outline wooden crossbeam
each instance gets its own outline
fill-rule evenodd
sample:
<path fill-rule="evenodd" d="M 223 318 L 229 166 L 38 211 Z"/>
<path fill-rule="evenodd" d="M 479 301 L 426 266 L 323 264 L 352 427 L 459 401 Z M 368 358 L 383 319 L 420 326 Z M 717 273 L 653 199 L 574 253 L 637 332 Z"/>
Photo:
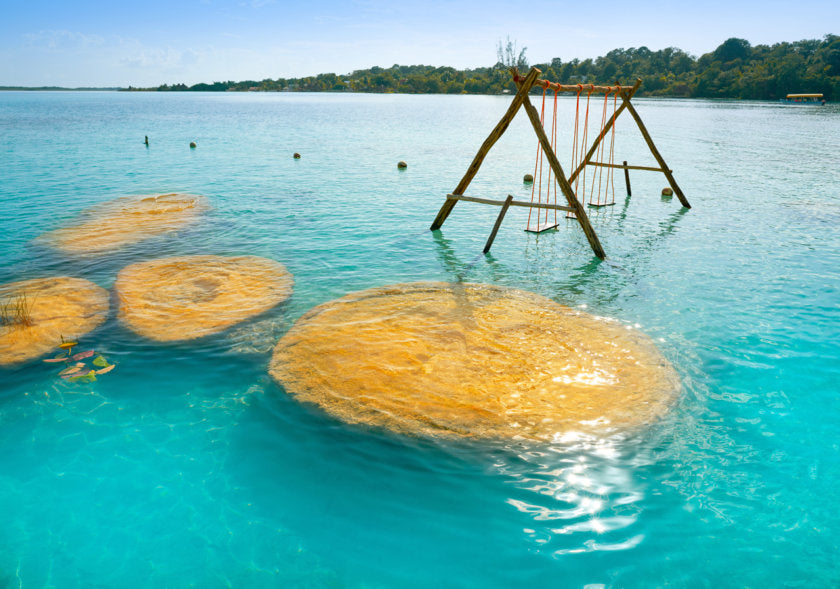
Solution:
<path fill-rule="evenodd" d="M 629 91 L 633 90 L 634 86 L 623 86 L 619 85 L 611 86 L 604 86 L 589 84 L 579 84 L 575 85 L 554 83 L 543 79 L 539 79 L 535 81 L 535 85 L 558 92 L 583 93 L 603 93 L 608 94 L 623 91 Z"/>
<path fill-rule="evenodd" d="M 513 206 L 542 209 L 555 210 L 559 210 L 569 212 L 574 212 L 574 208 L 567 206 L 548 203 L 534 203 L 527 201 L 523 201 L 511 200 L 508 206 Z M 497 206 L 503 206 L 508 201 L 504 200 L 498 200 L 454 194 L 449 194 L 445 197 L 448 199 L 459 200 Z"/>
<path fill-rule="evenodd" d="M 588 162 L 589 167 L 590 166 L 612 168 L 630 170 L 652 171 L 659 172 L 663 172 L 663 169 L 658 167 L 645 166 L 631 165 L 613 164 L 602 162 Z M 673 172 L 673 169 L 668 171 Z"/>

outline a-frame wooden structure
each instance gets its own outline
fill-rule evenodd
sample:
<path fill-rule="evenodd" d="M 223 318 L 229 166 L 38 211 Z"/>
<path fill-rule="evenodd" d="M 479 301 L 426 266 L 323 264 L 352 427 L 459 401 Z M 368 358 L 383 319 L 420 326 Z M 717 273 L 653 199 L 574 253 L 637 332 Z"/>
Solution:
<path fill-rule="evenodd" d="M 559 85 L 538 78 L 541 71 L 533 67 L 525 77 L 521 77 L 516 69 L 512 67 L 511 74 L 518 90 L 505 114 L 481 146 L 464 176 L 451 194 L 447 196 L 430 228 L 433 232 L 441 227 L 457 202 L 461 200 L 494 205 L 503 207 L 483 251 L 488 252 L 508 208 L 515 206 L 560 210 L 574 213 L 596 256 L 604 260 L 605 253 L 580 201 L 576 197 L 571 185 L 587 165 L 609 166 L 618 168 L 659 171 L 665 175 L 671 187 L 684 207 L 691 208 L 664 160 L 654 144 L 638 113 L 630 102 L 642 80 L 631 86 Z M 555 179 L 567 201 L 567 205 L 516 201 L 509 195 L 505 201 L 465 196 L 464 193 L 479 169 L 488 152 L 503 134 L 521 107 L 524 107 L 541 145 L 544 154 L 554 174 Z M 593 142 L 585 157 L 568 178 L 563 171 L 544 129 L 538 112 L 529 99 L 529 93 L 536 84 L 557 91 L 578 92 L 582 89 L 591 92 L 615 92 L 623 101 Z M 614 124 L 616 119 L 625 109 L 629 112 L 637 124 L 650 150 L 660 167 L 630 166 L 591 162 L 601 141 Z"/>

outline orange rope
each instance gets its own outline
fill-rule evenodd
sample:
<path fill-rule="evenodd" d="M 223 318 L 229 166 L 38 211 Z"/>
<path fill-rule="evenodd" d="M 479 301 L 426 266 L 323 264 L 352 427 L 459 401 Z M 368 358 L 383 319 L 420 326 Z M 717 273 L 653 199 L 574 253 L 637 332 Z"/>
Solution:
<path fill-rule="evenodd" d="M 531 203 L 534 204 L 534 196 L 537 183 L 536 181 L 538 176 L 539 189 L 537 193 L 538 203 L 541 203 L 542 187 L 542 145 L 538 140 L 537 148 L 537 152 L 535 164 L 534 177 L 535 182 L 532 185 Z M 540 123 L 544 124 L 545 97 L 546 91 L 544 87 L 542 95 L 542 101 L 540 119 Z M 530 231 L 531 228 L 531 216 L 533 208 L 529 207 L 529 211 L 527 227 Z M 539 225 L 539 213 L 537 213 L 537 230 Z"/>
<path fill-rule="evenodd" d="M 558 96 L 557 91 L 554 91 L 554 98 L 552 123 L 551 146 L 555 154 L 557 153 L 557 118 Z M 557 205 L 557 181 L 552 183 L 549 175 L 549 185 L 547 197 L 547 202 L 549 202 L 549 196 L 553 188 L 553 204 Z M 545 223 L 548 223 L 549 212 L 547 208 L 545 211 Z M 554 224 L 557 225 L 557 211 L 555 208 L 554 213 Z"/>
<path fill-rule="evenodd" d="M 577 169 L 578 165 L 584 161 L 585 157 L 585 153 L 588 143 L 588 121 L 590 101 L 593 90 L 591 88 L 587 94 L 587 98 L 584 122 L 577 159 L 573 169 Z M 586 168 L 585 165 L 576 179 L 575 190 L 575 197 L 580 203 L 584 200 L 577 195 L 585 197 L 586 185 Z M 580 185 L 580 191 L 578 191 L 578 182 Z M 572 213 L 566 216 L 574 216 Z"/>
<path fill-rule="evenodd" d="M 574 171 L 577 167 L 578 144 L 579 124 L 579 116 L 580 96 L 582 89 L 582 85 L 579 84 L 576 96 L 576 108 L 573 135 L 571 163 L 571 170 Z M 568 218 L 574 218 L 574 214 L 569 211 L 566 216 Z M 579 176 L 576 180 L 574 189 L 576 194 Z"/>
<path fill-rule="evenodd" d="M 616 125 L 616 116 L 618 92 L 615 92 L 614 95 L 612 120 L 613 122 L 611 130 L 611 137 L 609 157 L 610 166 L 614 165 L 614 149 Z M 615 204 L 614 172 L 616 171 L 611 167 L 609 169 L 609 175 L 611 194 L 611 204 Z"/>
<path fill-rule="evenodd" d="M 604 93 L 596 161 L 603 164 L 591 173 L 589 191 L 589 204 L 601 206 L 615 203 L 614 170 L 615 119 L 617 108 L 618 91 L 623 90 L 621 86 L 605 87 L 577 84 L 574 127 L 572 141 L 572 155 L 571 170 L 575 171 L 585 159 L 588 146 L 589 114 L 592 94 L 597 91 Z M 542 100 L 540 112 L 540 123 L 545 130 L 545 103 L 547 90 L 554 91 L 552 119 L 548 137 L 551 148 L 556 154 L 558 126 L 558 96 L 561 91 L 569 91 L 572 87 L 546 83 L 543 86 Z M 545 155 L 542 145 L 538 141 L 534 172 L 535 180 L 532 186 L 531 203 L 542 204 L 542 172 Z M 575 178 L 574 195 L 578 202 L 583 202 L 586 197 L 587 166 L 583 166 Z M 557 179 L 553 177 L 553 171 L 550 165 L 547 171 L 546 204 L 557 204 Z M 608 103 L 610 94 L 613 94 L 613 107 L 610 143 L 608 153 L 608 162 L 604 161 Z M 536 214 L 536 226 L 534 230 L 539 231 L 542 219 L 543 226 L 548 224 L 549 210 L 545 209 L 544 219 L 538 210 Z M 587 90 L 583 126 L 580 125 L 580 97 L 583 90 Z M 527 227 L 530 231 L 533 208 L 529 208 L 528 223 Z M 567 218 L 574 218 L 574 213 L 567 211 Z M 597 173 L 597 200 L 594 192 Z M 557 224 L 557 211 L 554 209 L 554 223 Z M 606 168 L 606 178 L 604 178 L 604 168 Z"/>

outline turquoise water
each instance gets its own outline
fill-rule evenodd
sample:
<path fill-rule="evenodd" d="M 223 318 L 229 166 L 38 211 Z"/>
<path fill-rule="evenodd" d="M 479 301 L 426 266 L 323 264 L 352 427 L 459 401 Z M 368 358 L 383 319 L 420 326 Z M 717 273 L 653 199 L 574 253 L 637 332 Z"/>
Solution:
<path fill-rule="evenodd" d="M 526 209 L 511 209 L 488 257 L 479 255 L 499 209 L 460 202 L 440 232 L 427 231 L 432 219 L 509 103 L 509 97 L 257 94 L 0 93 L 0 283 L 57 274 L 85 277 L 109 289 L 119 269 L 135 261 L 175 254 L 254 254 L 280 260 L 296 277 L 291 300 L 240 328 L 185 344 L 158 344 L 133 335 L 112 317 L 84 340 L 118 364 L 95 383 L 67 383 L 38 360 L 0 372 L 0 587 L 696 587 L 836 586 L 839 582 L 837 486 L 840 361 L 840 109 L 758 103 L 650 100 L 633 101 L 693 207 L 660 198 L 661 174 L 632 172 L 632 198 L 625 198 L 621 177 L 616 206 L 589 211 L 609 259 L 599 263 L 576 224 L 562 218 L 559 232 L 525 234 Z M 637 326 L 651 336 L 679 372 L 684 391 L 668 418 L 626 438 L 561 444 L 429 442 L 343 424 L 290 398 L 266 375 L 271 346 L 297 318 L 312 307 L 358 289 L 418 280 L 483 282 L 518 287 Z M 204 194 L 214 207 L 198 225 L 98 258 L 66 258 L 33 241 L 93 205 L 120 196 L 174 191 Z M 521 175 L 533 170 L 536 141 L 521 114 L 488 158 L 467 194 L 529 199 Z M 642 165 L 653 163 L 630 118 L 620 118 L 615 158 Z M 562 126 L 570 124 L 574 103 L 561 99 Z"/>

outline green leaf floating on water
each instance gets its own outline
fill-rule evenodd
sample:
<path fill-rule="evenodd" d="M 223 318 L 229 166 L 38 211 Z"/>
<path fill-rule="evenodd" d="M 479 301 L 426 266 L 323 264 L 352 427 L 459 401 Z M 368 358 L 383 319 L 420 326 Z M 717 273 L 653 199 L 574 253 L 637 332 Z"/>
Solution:
<path fill-rule="evenodd" d="M 88 382 L 92 382 L 97 380 L 95 375 L 97 371 L 91 370 L 84 374 L 67 379 L 72 382 L 78 382 L 83 381 Z"/>
<path fill-rule="evenodd" d="M 98 355 L 92 362 L 92 364 L 98 367 L 105 367 L 109 365 L 108 361 L 101 355 Z"/>

